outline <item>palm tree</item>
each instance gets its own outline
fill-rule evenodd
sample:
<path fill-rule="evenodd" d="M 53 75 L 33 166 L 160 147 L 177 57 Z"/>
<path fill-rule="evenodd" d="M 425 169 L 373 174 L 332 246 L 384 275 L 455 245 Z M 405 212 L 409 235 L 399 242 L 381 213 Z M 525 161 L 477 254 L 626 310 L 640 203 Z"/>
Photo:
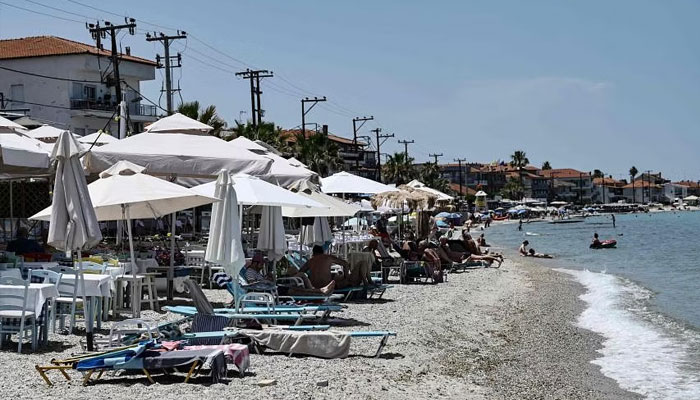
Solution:
<path fill-rule="evenodd" d="M 282 128 L 278 127 L 272 122 L 262 122 L 259 126 L 254 126 L 249 122 L 245 124 L 235 121 L 236 125 L 233 129 L 236 137 L 245 137 L 251 140 L 259 140 L 271 146 L 279 151 L 284 153 L 289 151 L 285 143 L 282 139 Z"/>
<path fill-rule="evenodd" d="M 632 166 L 629 171 L 630 176 L 632 184 L 633 194 L 633 203 L 636 203 L 636 195 L 635 182 L 635 178 L 638 172 L 637 168 L 634 166 Z"/>
<path fill-rule="evenodd" d="M 437 163 L 432 163 L 428 162 L 423 165 L 420 169 L 419 174 L 420 180 L 427 186 L 434 189 L 438 190 L 442 192 L 447 192 L 449 189 L 449 184 L 446 179 L 442 178 L 440 169 Z"/>
<path fill-rule="evenodd" d="M 293 156 L 324 178 L 336 170 L 342 167 L 343 161 L 339 154 L 337 145 L 330 140 L 327 135 L 321 134 L 314 134 L 305 136 L 298 132 L 294 145 L 291 150 Z"/>
<path fill-rule="evenodd" d="M 513 178 L 509 178 L 509 179 L 506 183 L 501 190 L 501 195 L 506 198 L 513 199 L 517 198 L 522 197 L 524 189 L 522 183 L 517 179 Z"/>
<path fill-rule="evenodd" d="M 520 182 L 520 186 L 523 187 L 522 171 L 524 167 L 525 167 L 529 164 L 529 160 L 527 157 L 525 151 L 517 150 L 511 155 L 511 159 L 510 166 L 517 168 Z"/>
<path fill-rule="evenodd" d="M 398 152 L 393 155 L 389 155 L 386 163 L 382 167 L 382 175 L 386 181 L 394 183 L 397 185 L 405 184 L 416 178 L 417 173 L 413 164 L 414 160 L 413 158 L 409 157 L 403 152 Z"/>
<path fill-rule="evenodd" d="M 551 170 L 552 168 L 549 161 L 544 161 L 544 162 L 541 168 L 543 170 Z"/>
<path fill-rule="evenodd" d="M 214 128 L 210 133 L 210 134 L 218 137 L 223 129 L 227 126 L 226 122 L 217 115 L 216 106 L 210 105 L 203 109 L 201 109 L 198 101 L 193 101 L 191 102 L 183 102 L 178 107 L 177 112 L 182 114 L 190 118 L 197 120 Z"/>

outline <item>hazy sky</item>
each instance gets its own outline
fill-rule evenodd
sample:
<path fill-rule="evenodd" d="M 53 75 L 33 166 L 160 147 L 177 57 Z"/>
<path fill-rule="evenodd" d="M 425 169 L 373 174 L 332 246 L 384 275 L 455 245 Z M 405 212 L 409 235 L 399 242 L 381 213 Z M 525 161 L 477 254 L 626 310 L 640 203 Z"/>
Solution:
<path fill-rule="evenodd" d="M 300 125 L 300 97 L 325 94 L 330 102 L 311 111 L 306 121 L 329 124 L 331 132 L 351 137 L 353 115 L 374 115 L 376 120 L 365 125 L 363 135 L 376 126 L 397 136 L 382 147 L 389 153 L 403 148 L 396 139 L 416 140 L 408 149 L 418 161 L 427 161 L 429 153 L 444 153 L 443 162 L 458 157 L 485 162 L 506 158 L 516 149 L 523 149 L 535 166 L 548 159 L 554 167 L 572 167 L 587 171 L 597 168 L 622 178 L 633 164 L 640 170 L 662 170 L 668 177 L 699 179 L 698 154 L 700 147 L 700 2 L 691 0 L 541 1 L 309 1 L 110 1 L 80 0 L 85 4 L 136 18 L 141 34 L 123 37 L 122 46 L 131 46 L 133 54 L 152 58 L 163 49 L 144 40 L 143 30 L 163 30 L 145 22 L 186 30 L 192 36 L 175 47 L 184 52 L 184 67 L 174 75 L 180 79 L 183 99 L 216 105 L 223 117 L 231 123 L 251 107 L 248 84 L 231 73 L 249 66 L 273 70 L 277 76 L 263 83 L 263 103 L 267 119 L 287 128 Z M 89 43 L 91 39 L 83 23 L 66 21 L 13 8 L 8 4 L 84 22 L 85 18 L 70 13 L 119 22 L 118 17 L 65 0 L 1 0 L 0 7 L 0 38 L 51 34 Z M 157 100 L 162 79 L 157 73 L 157 80 L 146 85 L 145 96 Z M 66 12 L 43 7 L 37 3 L 54 6 Z"/>

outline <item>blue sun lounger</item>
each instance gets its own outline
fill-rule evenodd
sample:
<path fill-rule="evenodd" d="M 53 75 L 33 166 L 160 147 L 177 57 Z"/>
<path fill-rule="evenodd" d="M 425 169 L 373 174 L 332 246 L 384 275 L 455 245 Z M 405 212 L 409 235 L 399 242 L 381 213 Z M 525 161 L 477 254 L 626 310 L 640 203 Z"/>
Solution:
<path fill-rule="evenodd" d="M 293 325 L 299 325 L 303 322 L 313 320 L 319 317 L 313 314 L 291 313 L 272 314 L 270 313 L 249 313 L 215 312 L 214 315 L 225 317 L 230 319 L 243 320 L 253 320 L 258 322 L 263 321 L 284 321 L 293 322 Z M 177 314 L 191 317 L 198 313 L 194 307 L 180 306 L 167 306 L 163 309 Z"/>

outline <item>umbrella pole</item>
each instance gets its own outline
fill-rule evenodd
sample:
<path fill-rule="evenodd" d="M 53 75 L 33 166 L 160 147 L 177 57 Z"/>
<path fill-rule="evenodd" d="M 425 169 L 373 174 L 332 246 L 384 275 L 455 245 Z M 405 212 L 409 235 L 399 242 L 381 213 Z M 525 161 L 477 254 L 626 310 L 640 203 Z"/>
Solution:
<path fill-rule="evenodd" d="M 11 180 L 9 181 L 10 211 L 10 240 L 14 240 L 14 225 L 13 218 L 14 220 L 13 211 L 13 181 Z"/>
<path fill-rule="evenodd" d="M 94 351 L 92 321 L 93 323 L 93 309 L 92 304 L 87 301 L 85 289 L 84 274 L 82 268 L 82 253 L 79 248 L 77 252 L 78 258 L 78 273 L 75 277 L 79 279 L 81 285 L 83 304 L 83 315 L 85 320 L 86 332 L 86 343 L 88 351 Z M 73 313 L 73 319 L 72 324 L 75 325 L 75 313 Z M 74 283 L 78 285 L 78 282 Z M 92 299 L 90 299 L 91 303 Z M 74 303 L 75 305 L 75 298 Z"/>
<path fill-rule="evenodd" d="M 130 207 L 126 206 L 126 214 L 127 230 L 129 245 L 132 279 L 131 285 L 132 289 L 131 305 L 132 307 L 132 318 L 138 318 L 140 314 L 141 293 L 137 290 L 136 279 L 137 266 L 135 256 L 133 243 L 133 239 L 130 215 L 129 214 L 129 208 Z"/>
<path fill-rule="evenodd" d="M 173 301 L 174 289 L 173 281 L 174 277 L 174 262 L 175 246 L 176 224 L 176 214 L 172 212 L 171 217 L 171 228 L 170 259 L 170 263 L 167 274 L 167 301 Z"/>

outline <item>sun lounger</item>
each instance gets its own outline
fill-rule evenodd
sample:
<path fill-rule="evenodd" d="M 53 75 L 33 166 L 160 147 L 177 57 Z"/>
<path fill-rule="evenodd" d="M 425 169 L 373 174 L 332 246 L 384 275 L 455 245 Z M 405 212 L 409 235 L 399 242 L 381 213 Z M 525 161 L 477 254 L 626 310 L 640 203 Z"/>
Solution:
<path fill-rule="evenodd" d="M 200 373 L 205 364 L 210 365 L 211 371 L 211 383 L 218 383 L 226 374 L 226 364 L 224 352 L 220 349 L 210 349 L 163 351 L 156 351 L 159 347 L 152 339 L 128 347 L 66 360 L 52 360 L 52 365 L 46 366 L 34 366 L 48 385 L 53 386 L 46 373 L 51 370 L 59 370 L 67 380 L 71 379 L 66 371 L 74 369 L 80 371 L 83 375 L 83 385 L 99 380 L 105 371 L 115 370 L 139 371 L 143 372 L 151 383 L 155 383 L 151 374 L 155 371 L 164 371 L 184 367 L 188 369 L 185 384 L 194 376 Z M 91 378 L 97 373 L 94 379 Z"/>
<path fill-rule="evenodd" d="M 354 294 L 366 292 L 369 299 L 372 299 L 375 295 L 377 299 L 381 299 L 386 290 L 393 287 L 392 285 L 377 285 L 373 286 L 358 286 L 348 287 L 340 289 L 335 289 L 333 293 L 346 295 L 343 300 L 346 301 L 350 299 Z"/>
<path fill-rule="evenodd" d="M 318 317 L 312 314 L 292 313 L 270 314 L 272 313 L 240 313 L 222 312 L 220 313 L 214 312 L 213 315 L 222 316 L 230 319 L 241 320 L 256 321 L 259 323 L 262 321 L 290 321 L 294 323 L 294 325 L 300 325 L 302 322 L 317 319 Z M 187 316 L 194 316 L 198 311 L 192 307 L 180 306 L 167 306 L 163 309 L 177 314 Z"/>

